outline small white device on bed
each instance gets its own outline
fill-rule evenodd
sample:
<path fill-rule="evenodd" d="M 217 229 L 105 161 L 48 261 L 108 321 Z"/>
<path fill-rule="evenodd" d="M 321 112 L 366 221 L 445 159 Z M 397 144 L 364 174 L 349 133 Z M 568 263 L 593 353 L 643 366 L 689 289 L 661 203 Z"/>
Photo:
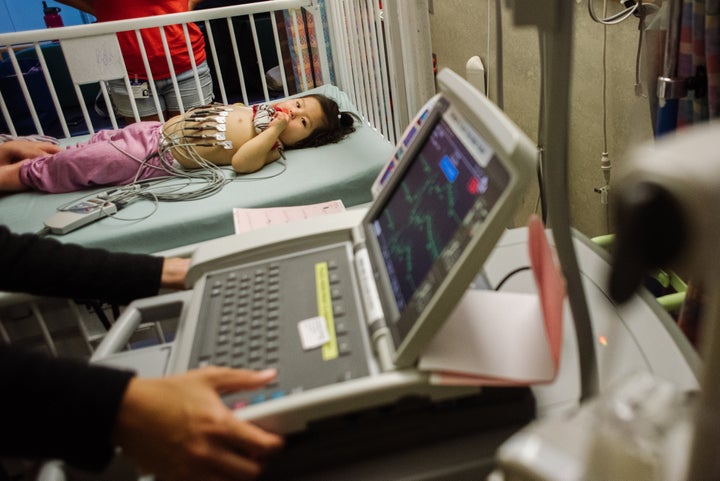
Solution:
<path fill-rule="evenodd" d="M 100 219 L 115 214 L 118 210 L 116 204 L 100 197 L 84 198 L 61 209 L 44 221 L 44 226 L 50 233 L 62 235 L 77 229 L 83 226 Z"/>
<path fill-rule="evenodd" d="M 88 195 L 59 207 L 57 212 L 44 221 L 45 228 L 49 233 L 59 235 L 66 234 L 102 218 L 114 215 L 129 202 L 138 198 L 141 187 L 137 184 L 132 184 Z"/>
<path fill-rule="evenodd" d="M 384 404 L 409 394 L 443 398 L 474 392 L 478 388 L 435 386 L 414 366 L 426 345 L 446 319 L 480 269 L 513 214 L 533 171 L 537 152 L 532 142 L 496 107 L 459 76 L 445 70 L 437 77 L 442 91 L 434 99 L 421 125 L 400 141 L 405 152 L 370 207 L 263 229 L 239 236 L 230 236 L 201 244 L 195 252 L 187 282 L 195 287 L 181 315 L 176 339 L 167 365 L 170 374 L 210 364 L 256 369 L 272 366 L 278 369 L 277 381 L 259 390 L 228 394 L 223 399 L 238 415 L 281 434 L 299 430 L 312 420 Z"/>

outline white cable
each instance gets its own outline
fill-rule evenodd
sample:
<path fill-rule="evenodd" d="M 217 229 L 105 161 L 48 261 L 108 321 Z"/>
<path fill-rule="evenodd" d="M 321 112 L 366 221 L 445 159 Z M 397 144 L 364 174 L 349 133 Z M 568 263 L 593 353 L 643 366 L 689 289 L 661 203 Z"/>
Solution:
<path fill-rule="evenodd" d="M 158 149 L 159 160 L 158 165 L 147 165 L 147 159 L 141 160 L 116 147 L 141 165 L 132 184 L 141 184 L 138 178 L 143 166 L 165 171 L 169 177 L 183 179 L 185 181 L 179 184 L 171 185 L 172 191 L 167 188 L 159 193 L 155 188 L 154 196 L 160 201 L 177 201 L 190 200 L 208 197 L 222 189 L 231 179 L 226 177 L 223 169 L 199 155 L 193 143 L 184 142 L 184 138 L 172 134 L 184 132 L 186 119 L 164 128 L 160 145 Z M 174 161 L 168 160 L 173 158 L 171 151 L 183 147 L 183 153 L 198 165 L 198 169 L 185 169 L 176 165 Z M 201 186 L 189 191 L 181 189 L 201 183 Z M 161 177 L 147 180 L 150 181 L 167 178 Z M 145 187 L 146 193 L 153 187 Z M 154 182 L 155 186 L 163 182 Z"/>
<path fill-rule="evenodd" d="M 588 12 L 593 21 L 606 25 L 615 25 L 622 22 L 634 14 L 639 7 L 640 3 L 637 2 L 621 11 L 608 17 L 602 18 L 598 17 L 594 10 L 594 0 L 587 0 Z"/>
<path fill-rule="evenodd" d="M 606 184 L 601 189 L 601 203 L 605 205 L 605 216 L 606 232 L 610 231 L 609 208 L 609 203 L 607 198 L 610 187 L 611 163 L 609 159 L 608 146 L 607 123 L 607 36 L 608 24 L 603 24 L 603 31 L 602 60 L 602 118 L 603 140 L 603 151 L 601 155 L 601 169 Z M 603 14 L 607 15 L 607 0 L 603 0 Z"/>
<path fill-rule="evenodd" d="M 608 151 L 607 130 L 607 113 L 606 111 L 607 103 L 607 30 L 608 24 L 604 24 L 603 29 L 602 54 L 602 117 L 603 139 L 603 151 L 606 155 Z M 607 0 L 603 0 L 604 15 L 607 13 Z"/>

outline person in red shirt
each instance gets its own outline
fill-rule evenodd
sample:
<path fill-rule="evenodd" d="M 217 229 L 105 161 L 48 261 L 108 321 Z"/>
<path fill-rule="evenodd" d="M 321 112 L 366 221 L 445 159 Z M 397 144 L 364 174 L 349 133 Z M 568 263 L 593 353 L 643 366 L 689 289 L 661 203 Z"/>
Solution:
<path fill-rule="evenodd" d="M 211 103 L 214 97 L 212 79 L 206 59 L 204 35 L 195 23 L 187 23 L 187 29 L 191 50 L 187 46 L 182 24 L 165 26 L 163 30 L 166 37 L 170 61 L 166 55 L 159 28 L 141 29 L 142 42 L 146 52 L 151 76 L 146 70 L 135 31 L 124 31 L 117 34 L 129 78 L 133 86 L 133 94 L 141 120 L 159 120 L 150 83 L 151 78 L 156 88 L 159 104 L 165 118 L 179 114 L 183 110 Z M 103 0 L 58 0 L 59 2 L 92 14 L 99 22 L 112 21 L 190 11 L 203 0 L 125 0 L 121 1 Z M 108 81 L 116 113 L 125 117 L 130 122 L 135 121 L 125 82 L 121 79 Z M 200 96 L 193 73 L 193 59 L 197 68 L 202 91 Z M 179 87 L 177 93 L 172 80 L 174 72 Z"/>

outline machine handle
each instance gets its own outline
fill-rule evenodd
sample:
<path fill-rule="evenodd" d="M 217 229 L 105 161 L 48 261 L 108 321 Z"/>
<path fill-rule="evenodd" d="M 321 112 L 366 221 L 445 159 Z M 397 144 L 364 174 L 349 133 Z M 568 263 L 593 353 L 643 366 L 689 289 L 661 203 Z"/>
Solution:
<path fill-rule="evenodd" d="M 152 322 L 179 316 L 190 300 L 193 291 L 179 291 L 163 295 L 137 300 L 129 304 L 105 336 L 91 357 L 91 362 L 99 361 L 112 354 L 122 351 L 142 322 Z"/>

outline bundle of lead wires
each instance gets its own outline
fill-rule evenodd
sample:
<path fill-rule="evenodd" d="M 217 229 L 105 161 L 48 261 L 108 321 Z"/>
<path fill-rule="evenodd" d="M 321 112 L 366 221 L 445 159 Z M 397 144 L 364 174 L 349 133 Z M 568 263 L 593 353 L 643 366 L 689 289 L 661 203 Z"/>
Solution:
<path fill-rule="evenodd" d="M 158 165 L 147 165 L 148 159 L 140 159 L 130 156 L 140 164 L 136 177 L 131 186 L 141 186 L 132 190 L 135 196 L 151 198 L 157 201 L 183 201 L 199 199 L 211 196 L 220 191 L 225 185 L 233 180 L 234 174 L 207 160 L 197 152 L 197 144 L 185 138 L 186 118 L 164 129 L 158 150 L 159 160 Z M 173 152 L 182 149 L 185 158 L 190 158 L 198 167 L 190 169 L 185 168 L 175 163 Z M 144 180 L 138 180 L 143 166 L 164 171 L 167 175 L 159 176 Z M 228 141 L 223 140 L 212 143 L 201 144 L 210 146 L 215 145 L 222 147 Z M 200 130 L 207 130 L 212 127 L 200 125 Z"/>
<path fill-rule="evenodd" d="M 160 201 L 170 202 L 194 200 L 209 197 L 222 190 L 225 185 L 234 181 L 255 181 L 275 177 L 282 174 L 286 168 L 286 162 L 278 161 L 281 166 L 281 171 L 264 176 L 244 178 L 225 166 L 221 166 L 207 160 L 197 151 L 197 147 L 219 147 L 227 149 L 232 148 L 232 143 L 226 140 L 222 129 L 217 127 L 223 123 L 220 118 L 225 107 L 216 105 L 210 105 L 189 110 L 182 119 L 163 127 L 158 151 L 143 159 L 137 158 L 111 141 L 110 145 L 138 163 L 138 169 L 134 179 L 130 184 L 113 188 L 101 194 L 93 193 L 85 197 L 98 196 L 119 206 L 140 199 L 150 200 L 155 206 L 152 212 L 139 218 L 123 218 L 113 215 L 116 220 L 134 221 L 141 220 L 154 214 Z M 147 179 L 140 179 L 143 168 L 163 171 L 166 175 L 155 176 Z M 184 159 L 194 163 L 194 168 L 183 167 L 176 160 L 176 155 L 182 155 Z M 157 155 L 160 161 L 152 164 L 148 161 Z M 78 201 L 75 200 L 60 208 L 61 210 Z M 209 130 L 215 130 L 216 134 L 202 133 Z M 189 130 L 197 132 L 194 134 L 185 134 Z M 190 139 L 204 139 L 199 142 L 194 142 Z M 198 115 L 205 115 L 200 121 Z M 215 116 L 207 114 L 219 114 Z"/>

